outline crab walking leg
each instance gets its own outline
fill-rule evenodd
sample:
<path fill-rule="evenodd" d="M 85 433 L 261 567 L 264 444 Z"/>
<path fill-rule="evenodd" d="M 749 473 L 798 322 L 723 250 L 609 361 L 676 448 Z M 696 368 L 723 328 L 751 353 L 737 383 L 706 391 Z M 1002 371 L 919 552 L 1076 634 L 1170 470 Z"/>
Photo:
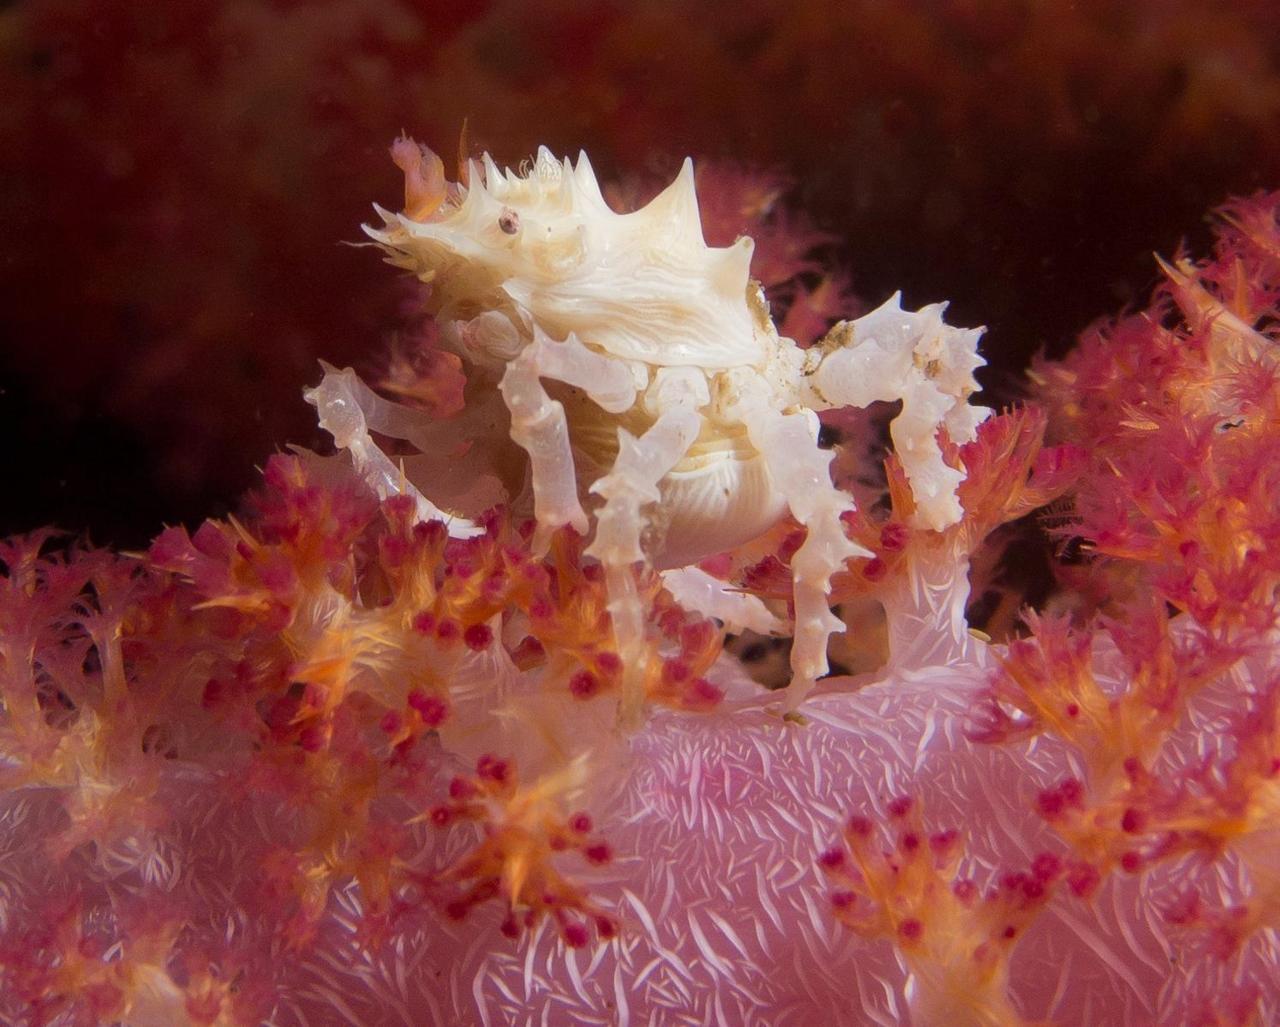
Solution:
<path fill-rule="evenodd" d="M 535 555 L 545 555 L 552 534 L 566 523 L 582 534 L 587 532 L 588 522 L 578 497 L 574 462 L 567 423 L 562 404 L 548 395 L 540 380 L 535 360 L 525 350 L 507 366 L 499 387 L 511 415 L 511 438 L 529 454 L 536 526 L 532 547 Z"/>
<path fill-rule="evenodd" d="M 947 465 L 937 438 L 938 429 L 945 425 L 952 440 L 960 444 L 974 440 L 978 424 L 991 412 L 968 401 L 979 388 L 973 372 L 984 363 L 976 351 L 983 329 L 960 329 L 944 323 L 945 304 L 932 304 L 913 312 L 902 310 L 897 292 L 880 307 L 855 321 L 839 323 L 806 355 L 807 366 L 797 398 L 814 411 L 845 406 L 867 407 L 871 402 L 902 400 L 902 410 L 890 425 L 895 451 L 902 463 L 916 503 L 915 522 L 920 526 L 939 531 L 959 521 L 963 514 L 956 491 L 964 473 Z"/>
<path fill-rule="evenodd" d="M 828 595 L 831 576 L 850 558 L 874 555 L 846 537 L 840 515 L 855 508 L 851 498 L 831 483 L 829 466 L 832 456 L 818 447 L 815 427 L 805 413 L 783 414 L 762 402 L 745 405 L 741 412 L 753 445 L 764 456 L 775 486 L 785 498 L 793 516 L 806 528 L 806 539 L 791 560 L 795 625 L 791 660 L 792 676 L 786 698 L 787 709 L 794 709 L 828 670 L 827 647 L 830 635 L 845 627 L 829 608 Z"/>
<path fill-rule="evenodd" d="M 618 720 L 623 727 L 637 726 L 643 707 L 645 670 L 643 655 L 644 629 L 644 608 L 637 590 L 633 566 L 645 558 L 640 543 L 644 522 L 641 508 L 660 499 L 659 483 L 682 458 L 699 434 L 702 418 L 691 406 L 681 405 L 664 411 L 639 439 L 619 428 L 619 453 L 611 471 L 590 488 L 605 500 L 596 515 L 596 537 L 586 552 L 602 562 L 615 641 L 623 667 L 622 700 Z"/>
<path fill-rule="evenodd" d="M 601 407 L 615 412 L 627 409 L 634 401 L 635 390 L 627 366 L 589 350 L 572 336 L 564 342 L 553 342 L 541 333 L 508 364 L 499 387 L 512 418 L 511 437 L 530 457 L 536 527 L 533 542 L 534 554 L 545 554 L 552 534 L 566 523 L 583 535 L 588 531 L 588 521 L 579 500 L 575 468 L 568 425 L 562 404 L 547 393 L 541 380 L 544 376 L 582 387 Z"/>
<path fill-rule="evenodd" d="M 406 478 L 404 472 L 372 440 L 363 401 L 372 395 L 350 368 L 340 370 L 324 363 L 325 375 L 320 384 L 304 392 L 304 398 L 316 408 L 320 426 L 332 435 L 336 446 L 350 454 L 355 471 L 381 500 L 400 495 L 409 495 L 415 503 L 417 519 L 424 521 L 438 520 L 445 523 L 452 538 L 467 538 L 482 534 L 484 530 L 466 518 L 456 517 L 433 504 Z"/>

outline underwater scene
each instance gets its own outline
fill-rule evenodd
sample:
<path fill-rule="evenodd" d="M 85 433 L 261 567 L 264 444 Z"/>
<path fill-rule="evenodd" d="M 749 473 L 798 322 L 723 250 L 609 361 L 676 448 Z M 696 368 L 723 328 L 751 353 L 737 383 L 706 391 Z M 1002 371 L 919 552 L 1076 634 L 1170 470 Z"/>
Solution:
<path fill-rule="evenodd" d="M 1265 1027 L 1280 1016 L 1280 11 L 1264 0 L 857 0 L 783 5 L 759 0 L 190 0 L 16 0 L 0 5 L 0 417 L 6 440 L 0 518 L 0 1024 L 18 1027 L 363 1027 L 443 1025 Z"/>

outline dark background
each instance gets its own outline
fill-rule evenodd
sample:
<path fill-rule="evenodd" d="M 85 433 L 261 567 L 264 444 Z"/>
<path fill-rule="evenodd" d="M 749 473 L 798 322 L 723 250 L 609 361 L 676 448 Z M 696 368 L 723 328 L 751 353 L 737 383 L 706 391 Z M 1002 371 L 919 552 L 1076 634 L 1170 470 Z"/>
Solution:
<path fill-rule="evenodd" d="M 671 170 L 686 152 L 785 170 L 797 184 L 790 201 L 840 238 L 831 258 L 852 268 L 854 292 L 873 304 L 900 287 L 912 305 L 950 297 L 953 324 L 987 324 L 985 385 L 997 402 L 1017 398 L 1022 370 L 1038 347 L 1060 353 L 1090 320 L 1143 302 L 1156 277 L 1151 251 L 1204 250 L 1207 212 L 1230 195 L 1280 185 L 1280 34 L 1274 3 L 1221 0 L 862 2 L 511 2 L 148 3 L 21 0 L 0 8 L 0 464 L 4 471 L 0 535 L 53 522 L 102 542 L 137 547 L 167 523 L 192 522 L 232 507 L 268 454 L 285 443 L 322 444 L 299 390 L 319 377 L 317 358 L 364 366 L 383 349 L 400 301 L 393 276 L 370 251 L 346 247 L 375 200 L 397 206 L 400 181 L 385 148 L 402 128 L 450 156 L 466 117 L 473 143 L 513 165 L 542 142 L 563 153 L 586 147 L 601 177 Z"/>

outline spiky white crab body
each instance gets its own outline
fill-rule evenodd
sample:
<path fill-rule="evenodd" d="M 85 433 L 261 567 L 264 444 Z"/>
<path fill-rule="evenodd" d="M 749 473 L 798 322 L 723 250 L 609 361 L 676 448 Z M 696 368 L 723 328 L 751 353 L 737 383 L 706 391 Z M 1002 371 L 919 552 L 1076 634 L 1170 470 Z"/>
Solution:
<path fill-rule="evenodd" d="M 581 503 L 590 498 L 596 536 L 589 551 L 605 565 L 618 650 L 627 660 L 642 642 L 644 626 L 631 564 L 644 559 L 662 567 L 681 567 L 759 535 L 788 510 L 808 531 L 793 561 L 795 596 L 792 701 L 797 701 L 826 670 L 826 640 L 840 625 L 825 601 L 831 576 L 849 558 L 869 555 L 846 537 L 840 519 L 853 500 L 830 483 L 829 456 L 818 447 L 816 409 L 902 399 L 893 437 L 906 459 L 922 521 L 935 528 L 955 522 L 957 472 L 944 464 L 934 435 L 940 424 L 969 437 L 978 419 L 965 402 L 974 390 L 977 332 L 962 333 L 943 325 L 938 307 L 911 314 L 892 301 L 806 352 L 776 333 L 759 287 L 750 280 L 751 239 L 716 249 L 703 241 L 691 161 L 665 191 L 636 213 L 617 214 L 605 203 L 587 157 L 559 162 L 544 147 L 526 173 L 501 172 L 487 156 L 433 209 L 401 215 L 380 210 L 386 226 L 366 229 L 394 263 L 431 285 L 430 307 L 479 380 L 492 379 L 510 414 L 511 437 L 527 452 L 539 542 L 567 523 L 586 533 L 592 525 Z M 641 697 L 624 688 L 623 712 L 637 713 Z M 311 396 L 324 415 L 323 385 Z"/>
<path fill-rule="evenodd" d="M 703 241 L 690 162 L 686 163 L 675 183 L 646 207 L 631 214 L 615 214 L 606 204 L 585 154 L 575 166 L 555 160 L 544 148 L 526 175 L 503 174 L 488 156 L 470 168 L 471 186 L 462 201 L 424 222 L 382 211 L 387 228 L 369 233 L 388 248 L 392 261 L 432 283 L 439 318 L 465 321 L 489 310 L 505 315 L 527 341 L 534 324 L 551 339 L 562 340 L 573 334 L 600 353 L 657 367 L 686 366 L 713 370 L 761 363 L 762 345 L 744 299 L 753 245 L 747 237 L 726 248 L 708 248 Z"/>

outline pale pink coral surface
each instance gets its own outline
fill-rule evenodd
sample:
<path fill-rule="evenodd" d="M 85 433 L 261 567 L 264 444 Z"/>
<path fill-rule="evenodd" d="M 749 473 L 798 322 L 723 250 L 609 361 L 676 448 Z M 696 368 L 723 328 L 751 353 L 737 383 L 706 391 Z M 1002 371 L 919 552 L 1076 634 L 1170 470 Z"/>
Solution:
<path fill-rule="evenodd" d="M 138 871 L 94 873 L 78 887 L 120 910 L 139 900 L 182 913 L 206 947 L 223 941 L 225 967 L 244 966 L 244 980 L 268 999 L 273 1024 L 897 1024 L 908 1020 L 907 976 L 891 944 L 861 940 L 835 922 L 815 855 L 830 845 L 847 810 L 881 811 L 891 798 L 908 791 L 922 807 L 930 828 L 959 827 L 968 852 L 966 872 L 980 882 L 1009 867 L 1024 866 L 1055 840 L 1034 812 L 1035 790 L 1071 769 L 1063 748 L 1042 742 L 1010 747 L 977 746 L 964 738 L 985 673 L 973 668 L 936 668 L 849 694 L 819 695 L 806 706 L 803 725 L 755 707 L 704 715 L 659 713 L 632 743 L 625 787 L 602 805 L 616 857 L 611 866 L 585 874 L 595 898 L 618 914 L 620 936 L 573 951 L 545 926 L 514 942 L 498 934 L 499 909 L 480 909 L 458 923 L 434 916 L 399 930 L 372 953 L 357 942 L 360 896 L 350 886 L 334 894 L 322 932 L 298 953 L 279 950 L 274 917 L 258 905 L 256 856 L 290 837 L 293 813 L 249 796 L 237 808 L 215 798 L 211 780 L 175 765 L 160 790 L 176 819 Z M 1087 902 L 1061 889 L 1018 947 L 1012 963 L 1015 1001 L 1025 1015 L 1067 1024 L 1188 1023 L 1200 1002 L 1263 990 L 1262 1016 L 1276 1015 L 1273 982 L 1280 960 L 1273 932 L 1264 932 L 1226 963 L 1176 932 L 1163 914 L 1188 876 L 1229 900 L 1241 892 L 1238 866 L 1229 861 L 1210 871 L 1157 869 L 1141 878 L 1114 876 Z M 5 805 L 4 883 L 11 928 L 22 906 L 16 899 L 54 883 L 37 838 L 50 809 L 42 800 L 10 796 Z M 1214 728 L 1224 728 L 1237 695 L 1226 686 L 1197 706 L 1187 726 L 1181 759 L 1191 759 Z M 28 1022 L 19 1008 L 8 1006 L 9 1023 Z M 130 1023 L 172 1022 L 135 1015 Z"/>

